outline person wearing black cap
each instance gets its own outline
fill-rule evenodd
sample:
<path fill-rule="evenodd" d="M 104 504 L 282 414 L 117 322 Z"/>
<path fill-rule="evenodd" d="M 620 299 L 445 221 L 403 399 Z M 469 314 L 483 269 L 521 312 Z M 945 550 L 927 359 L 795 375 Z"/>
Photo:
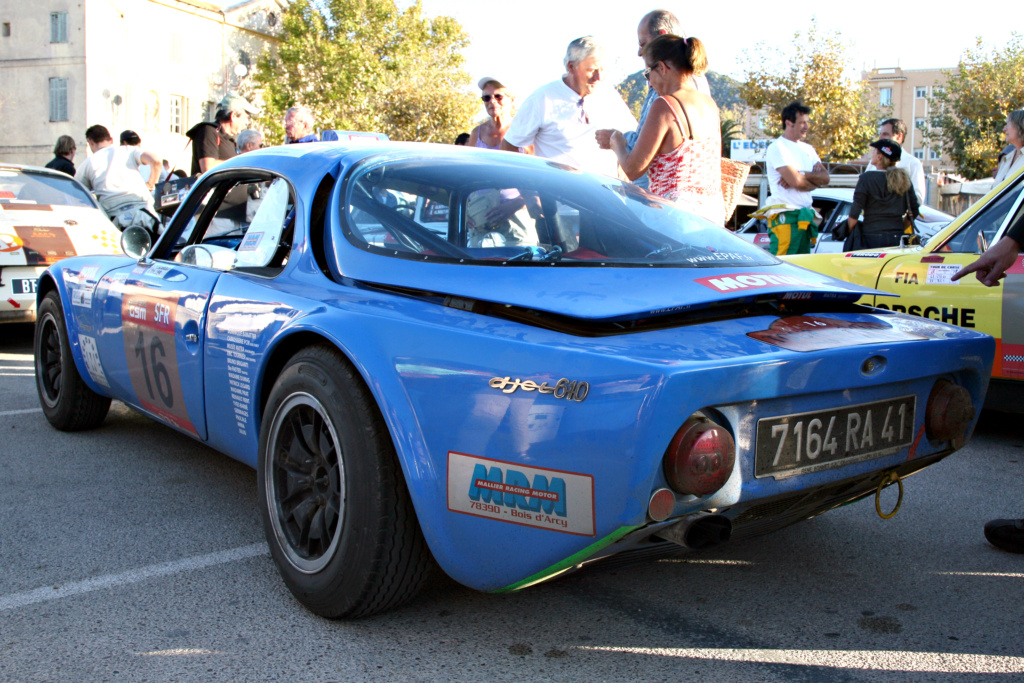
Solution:
<path fill-rule="evenodd" d="M 871 248 L 882 248 L 899 245 L 905 232 L 905 218 L 916 219 L 920 213 L 918 200 L 909 175 L 904 169 L 895 167 L 903 152 L 900 145 L 891 140 L 881 139 L 869 144 L 873 150 L 871 162 L 876 170 L 865 171 L 858 180 L 848 220 L 850 235 L 844 244 L 844 251 Z M 862 222 L 857 223 L 862 211 L 864 217 Z"/>
<path fill-rule="evenodd" d="M 237 153 L 235 137 L 248 126 L 250 115 L 255 115 L 260 112 L 246 100 L 237 94 L 229 93 L 218 103 L 214 122 L 201 122 L 189 130 L 186 134 L 192 141 L 192 159 L 191 176 L 203 173 L 224 161 L 234 157 Z"/>

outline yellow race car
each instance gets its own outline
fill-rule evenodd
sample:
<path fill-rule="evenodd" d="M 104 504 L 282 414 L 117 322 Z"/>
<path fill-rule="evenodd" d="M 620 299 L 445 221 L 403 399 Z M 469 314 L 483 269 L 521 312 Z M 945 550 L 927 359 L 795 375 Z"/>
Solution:
<path fill-rule="evenodd" d="M 883 296 L 865 296 L 860 303 L 950 323 L 990 334 L 996 339 L 996 353 L 986 407 L 1024 413 L 1024 255 L 1019 256 L 998 287 L 985 287 L 972 274 L 953 283 L 950 277 L 962 267 L 976 260 L 983 251 L 1003 236 L 1010 225 L 1024 213 L 1024 174 L 1018 173 L 1001 183 L 922 246 L 886 248 L 853 252 L 782 256 L 785 261 L 841 279 L 898 295 L 899 299 Z"/>

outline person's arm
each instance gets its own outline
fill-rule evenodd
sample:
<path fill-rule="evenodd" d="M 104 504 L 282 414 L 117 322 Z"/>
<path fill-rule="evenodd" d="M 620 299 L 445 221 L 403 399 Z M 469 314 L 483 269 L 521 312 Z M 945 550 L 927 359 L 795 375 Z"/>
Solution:
<path fill-rule="evenodd" d="M 824 164 L 820 160 L 813 166 L 812 171 L 803 174 L 806 180 L 816 187 L 826 187 L 830 182 L 830 176 Z"/>
<path fill-rule="evenodd" d="M 196 139 L 192 140 L 198 151 L 198 164 L 202 174 L 214 167 L 222 163 L 219 157 L 219 129 L 204 124 L 197 133 Z"/>
<path fill-rule="evenodd" d="M 631 151 L 635 145 L 646 120 L 653 102 L 658 98 L 657 93 L 650 87 L 642 105 L 639 121 L 635 130 L 623 131 L 622 134 L 626 142 L 627 149 Z M 599 145 L 602 140 L 599 139 Z"/>
<path fill-rule="evenodd" d="M 513 146 L 504 139 L 503 139 L 500 146 L 501 150 L 532 155 L 535 153 L 532 145 L 520 147 Z"/>
<path fill-rule="evenodd" d="M 916 192 L 912 187 L 908 197 L 912 215 L 915 219 L 921 216 L 920 208 L 920 204 Z"/>
<path fill-rule="evenodd" d="M 159 181 L 162 169 L 162 158 L 148 151 L 143 151 L 140 156 L 142 163 L 148 165 L 150 169 L 150 177 L 146 184 L 150 190 L 154 189 L 156 185 Z"/>
<path fill-rule="evenodd" d="M 612 131 L 609 136 L 609 146 L 616 154 L 620 167 L 628 179 L 633 180 L 643 175 L 660 150 L 670 125 L 675 125 L 675 117 L 669 105 L 664 100 L 658 100 L 651 106 L 648 116 L 632 150 L 629 149 L 623 134 L 617 131 Z M 600 130 L 598 140 L 602 139 Z"/>
<path fill-rule="evenodd" d="M 479 132 L 483 124 L 480 124 L 471 131 L 470 136 L 466 143 L 466 147 L 475 147 L 479 139 Z"/>

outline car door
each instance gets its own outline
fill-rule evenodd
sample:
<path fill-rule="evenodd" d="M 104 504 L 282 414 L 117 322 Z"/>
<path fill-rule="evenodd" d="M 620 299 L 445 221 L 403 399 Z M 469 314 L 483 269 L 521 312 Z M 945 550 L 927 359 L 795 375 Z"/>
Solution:
<path fill-rule="evenodd" d="M 972 275 L 953 283 L 949 277 L 963 266 L 976 260 L 982 252 L 1004 234 L 1009 224 L 1024 212 L 1024 184 L 1018 182 L 993 199 L 938 244 L 929 243 L 925 248 L 889 259 L 882 268 L 876 288 L 901 296 L 896 301 L 877 298 L 876 304 L 881 307 L 958 325 L 991 334 L 997 341 L 997 351 L 992 377 L 1024 380 L 1024 268 L 1020 257 L 1008 271 L 1006 279 L 997 287 L 985 287 Z"/>

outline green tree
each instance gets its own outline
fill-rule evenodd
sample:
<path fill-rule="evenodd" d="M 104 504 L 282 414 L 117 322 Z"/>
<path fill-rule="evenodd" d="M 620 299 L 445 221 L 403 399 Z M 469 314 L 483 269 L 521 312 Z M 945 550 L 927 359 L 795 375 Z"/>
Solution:
<path fill-rule="evenodd" d="M 1014 32 L 1006 46 L 1001 49 L 986 47 L 980 37 L 976 39 L 975 47 L 965 50 L 956 69 L 947 73 L 948 79 L 943 90 L 933 96 L 928 141 L 935 142 L 951 158 L 958 172 L 968 178 L 975 179 L 990 176 L 995 165 L 997 156 L 1004 144 L 1003 130 L 1007 113 L 1024 105 L 1024 39 L 1021 34 Z"/>
<path fill-rule="evenodd" d="M 756 45 L 754 56 L 746 52 L 745 80 L 740 84 L 740 95 L 750 108 L 765 110 L 766 133 L 775 137 L 782 134 L 781 110 L 795 99 L 812 108 L 812 126 L 807 140 L 825 161 L 843 161 L 860 157 L 875 134 L 880 113 L 870 102 L 870 94 L 864 83 L 849 76 L 852 66 L 846 52 L 846 44 L 839 33 L 821 33 L 813 20 L 807 32 L 794 34 L 792 50 L 782 56 L 783 62 L 779 62 L 779 50 L 777 46 Z"/>
<path fill-rule="evenodd" d="M 457 134 L 469 129 L 480 103 L 468 92 L 469 77 L 462 69 L 464 59 L 460 51 L 468 45 L 468 38 L 458 22 L 449 17 L 425 18 L 418 0 L 403 11 L 394 0 L 294 0 L 283 13 L 281 39 L 276 51 L 268 50 L 260 56 L 254 77 L 266 105 L 261 120 L 271 138 L 283 135 L 282 120 L 285 109 L 299 103 L 313 110 L 319 128 L 384 132 L 393 139 L 432 142 L 451 142 Z"/>

